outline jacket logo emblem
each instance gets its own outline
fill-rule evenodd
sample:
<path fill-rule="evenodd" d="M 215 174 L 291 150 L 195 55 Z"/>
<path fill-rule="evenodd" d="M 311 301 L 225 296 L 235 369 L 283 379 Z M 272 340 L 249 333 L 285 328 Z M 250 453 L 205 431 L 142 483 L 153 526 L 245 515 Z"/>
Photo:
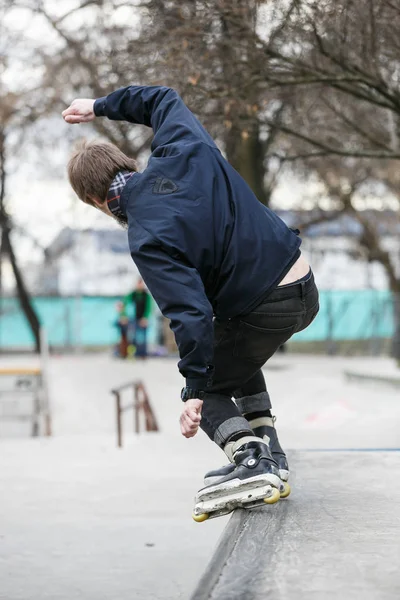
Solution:
<path fill-rule="evenodd" d="M 172 193 L 178 190 L 178 186 L 171 180 L 167 178 L 163 177 L 157 177 L 152 189 L 153 193 L 160 194 L 167 194 Z"/>

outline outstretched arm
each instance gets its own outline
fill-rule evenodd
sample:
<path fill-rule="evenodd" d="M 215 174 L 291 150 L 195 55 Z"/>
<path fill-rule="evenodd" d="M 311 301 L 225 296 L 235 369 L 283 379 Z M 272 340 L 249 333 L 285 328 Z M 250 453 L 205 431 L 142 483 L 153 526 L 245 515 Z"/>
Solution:
<path fill-rule="evenodd" d="M 211 146 L 216 147 L 213 140 L 190 110 L 186 106 L 176 91 L 168 87 L 156 86 L 129 86 L 115 91 L 107 96 L 96 100 L 80 99 L 74 101 L 69 108 L 63 112 L 64 119 L 69 123 L 78 123 L 91 121 L 96 117 L 105 116 L 112 120 L 122 120 L 152 127 L 154 134 L 152 146 L 153 151 L 158 147 L 178 141 L 201 141 Z"/>

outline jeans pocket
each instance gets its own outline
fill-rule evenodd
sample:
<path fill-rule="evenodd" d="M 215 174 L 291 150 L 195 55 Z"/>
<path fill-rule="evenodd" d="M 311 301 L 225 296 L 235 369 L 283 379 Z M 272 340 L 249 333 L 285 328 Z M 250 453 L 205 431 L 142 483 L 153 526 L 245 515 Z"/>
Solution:
<path fill-rule="evenodd" d="M 297 322 L 283 328 L 268 328 L 260 327 L 241 321 L 240 321 L 233 352 L 234 356 L 258 363 L 264 363 L 275 353 L 278 348 L 290 338 L 297 328 Z"/>

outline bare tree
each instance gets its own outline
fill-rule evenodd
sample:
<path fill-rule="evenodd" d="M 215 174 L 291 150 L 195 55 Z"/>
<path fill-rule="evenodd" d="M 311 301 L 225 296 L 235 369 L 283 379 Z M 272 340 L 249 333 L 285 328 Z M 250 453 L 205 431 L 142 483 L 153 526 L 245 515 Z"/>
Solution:
<path fill-rule="evenodd" d="M 56 53 L 49 50 L 43 51 L 43 61 L 47 74 L 44 82 L 48 104 L 59 110 L 73 95 L 103 96 L 119 85 L 134 83 L 171 85 L 179 91 L 189 106 L 224 147 L 228 159 L 247 181 L 263 203 L 268 204 L 278 176 L 281 163 L 270 151 L 277 143 L 281 131 L 275 125 L 280 120 L 283 104 L 282 99 L 270 94 L 259 72 L 259 62 L 265 60 L 265 54 L 258 44 L 257 21 L 260 0 L 240 0 L 219 2 L 187 0 L 155 0 L 134 4 L 113 0 L 106 2 L 82 0 L 74 9 L 63 12 L 51 10 L 43 0 L 19 0 L 18 4 L 40 16 L 57 37 Z M 98 133 L 106 137 L 127 153 L 135 157 L 149 147 L 149 133 L 131 127 L 125 123 L 96 120 L 93 125 Z M 260 114 L 268 114 L 269 121 L 260 120 Z M 79 28 L 73 25 L 79 22 Z"/>
<path fill-rule="evenodd" d="M 371 260 L 380 260 L 387 271 L 392 291 L 397 298 L 397 275 L 383 250 L 379 252 L 379 231 L 371 232 L 372 225 L 364 221 L 365 214 L 351 201 L 343 202 L 344 195 L 331 188 L 328 175 L 332 170 L 351 186 L 353 179 L 349 174 L 369 171 L 364 185 L 380 182 L 398 198 L 400 180 L 393 162 L 399 158 L 400 74 L 397 61 L 399 46 L 397 31 L 400 10 L 392 0 L 283 0 L 277 3 L 266 0 L 151 0 L 134 3 L 121 0 L 81 0 L 74 9 L 63 12 L 42 0 L 17 0 L 16 4 L 24 6 L 42 19 L 57 37 L 56 51 L 51 48 L 42 51 L 46 74 L 43 88 L 49 106 L 59 109 L 74 95 L 102 96 L 116 87 L 129 83 L 164 84 L 176 87 L 189 105 L 223 146 L 228 158 L 247 180 L 262 202 L 268 204 L 283 163 L 318 175 L 325 182 L 332 198 L 340 198 L 341 206 L 357 218 L 366 234 L 359 242 L 368 247 Z M 148 147 L 149 135 L 123 123 L 95 120 L 97 132 L 135 156 Z M 332 167 L 331 156 L 341 159 Z"/>
<path fill-rule="evenodd" d="M 41 59 L 44 76 L 38 88 L 36 97 L 32 98 L 31 107 L 36 108 L 41 105 L 42 114 L 53 112 L 60 113 L 75 96 L 102 97 L 117 87 L 125 85 L 137 80 L 138 71 L 136 67 L 139 59 L 135 54 L 133 29 L 131 23 L 137 23 L 141 8 L 132 3 L 115 0 L 83 0 L 73 8 L 60 12 L 60 8 L 40 0 L 21 0 L 12 4 L 14 8 L 18 6 L 39 18 L 44 31 L 50 32 L 56 42 L 41 48 Z M 97 134 L 108 139 L 128 155 L 135 157 L 143 150 L 149 149 L 150 137 L 147 128 L 133 128 L 124 122 L 111 121 L 104 119 L 97 119 L 92 125 Z"/>
<path fill-rule="evenodd" d="M 321 209 L 310 218 L 298 224 L 306 234 L 310 226 L 346 215 L 350 216 L 358 222 L 360 233 L 358 237 L 358 244 L 364 258 L 369 262 L 379 262 L 386 274 L 389 287 L 393 295 L 396 330 L 393 340 L 393 353 L 394 357 L 399 357 L 399 331 L 400 315 L 398 311 L 399 307 L 397 303 L 400 296 L 400 263 L 386 243 L 386 239 L 388 235 L 394 239 L 399 236 L 400 228 L 400 218 L 391 208 L 384 210 L 360 210 L 360 204 L 366 206 L 371 195 L 371 190 L 375 190 L 375 203 L 379 192 L 382 198 L 382 206 L 387 200 L 392 183 L 389 166 L 381 162 L 382 172 L 378 170 L 375 161 L 357 158 L 353 159 L 338 157 L 333 155 L 306 161 L 302 164 L 309 178 L 312 172 L 322 184 L 324 190 L 321 196 L 330 200 L 331 210 Z"/>
<path fill-rule="evenodd" d="M 148 12 L 143 21 L 142 34 L 137 41 L 139 50 L 143 41 L 153 63 L 152 72 L 159 78 L 167 77 L 167 82 L 178 88 L 190 106 L 199 116 L 211 133 L 221 142 L 229 161 L 247 181 L 261 202 L 269 204 L 272 192 L 276 185 L 281 163 L 271 154 L 279 140 L 280 131 L 276 124 L 280 119 L 283 104 L 282 100 L 268 90 L 259 68 L 260 61 L 265 61 L 265 55 L 258 43 L 257 25 L 259 6 L 263 3 L 258 0 L 243 0 L 211 2 L 153 0 L 147 4 Z M 260 118 L 265 112 L 269 118 L 268 123 Z"/>
<path fill-rule="evenodd" d="M 35 350 L 40 353 L 40 320 L 33 306 L 30 294 L 25 283 L 22 271 L 19 265 L 12 241 L 12 222 L 5 205 L 6 197 L 6 190 L 7 170 L 6 166 L 7 138 L 7 127 L 12 118 L 15 108 L 15 97 L 9 94 L 0 98 L 0 231 L 1 235 L 0 258 L 0 263 L 3 257 L 7 257 L 11 266 L 15 281 L 18 298 L 23 312 L 27 320 L 35 341 Z"/>
<path fill-rule="evenodd" d="M 398 32 L 400 14 L 398 6 L 389 0 L 364 0 L 358 3 L 351 0 L 298 0 L 288 19 L 275 13 L 275 17 L 281 24 L 279 35 L 267 40 L 260 39 L 266 58 L 263 71 L 266 83 L 288 91 L 292 99 L 281 121 L 281 130 L 301 140 L 304 146 L 304 155 L 323 156 L 330 154 L 363 158 L 400 159 L 399 143 L 400 87 L 398 60 L 399 45 Z"/>
<path fill-rule="evenodd" d="M 291 102 L 286 104 L 279 125 L 281 131 L 288 136 L 290 148 L 284 159 L 305 162 L 309 172 L 317 172 L 327 187 L 330 195 L 338 199 L 342 210 L 352 214 L 362 226 L 360 242 L 370 260 L 379 261 L 385 269 L 394 300 L 396 331 L 393 344 L 393 354 L 400 359 L 400 274 L 392 256 L 383 246 L 378 222 L 367 218 L 365 212 L 353 203 L 354 195 L 360 187 L 374 187 L 378 182 L 387 194 L 393 194 L 400 210 L 400 193 L 397 161 L 400 157 L 399 135 L 400 111 L 400 71 L 398 66 L 400 10 L 396 3 L 386 0 L 365 0 L 359 3 L 348 0 L 315 2 L 306 0 L 299 0 L 289 19 L 284 20 L 278 35 L 272 40 L 260 40 L 267 58 L 264 75 L 269 84 L 291 94 Z M 399 227 L 400 220 L 393 211 L 393 217 Z M 332 186 L 332 172 L 337 183 Z"/>

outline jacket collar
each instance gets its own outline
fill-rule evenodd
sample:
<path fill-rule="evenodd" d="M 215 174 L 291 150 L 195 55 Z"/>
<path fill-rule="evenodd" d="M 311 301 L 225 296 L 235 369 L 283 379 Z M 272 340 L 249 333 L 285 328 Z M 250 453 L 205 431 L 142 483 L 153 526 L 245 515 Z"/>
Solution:
<path fill-rule="evenodd" d="M 120 170 L 115 176 L 112 182 L 108 191 L 106 200 L 108 207 L 114 216 L 117 220 L 126 222 L 126 216 L 125 212 L 122 208 L 120 202 L 120 198 L 123 190 L 127 182 L 131 177 L 135 173 L 132 171 Z"/>

